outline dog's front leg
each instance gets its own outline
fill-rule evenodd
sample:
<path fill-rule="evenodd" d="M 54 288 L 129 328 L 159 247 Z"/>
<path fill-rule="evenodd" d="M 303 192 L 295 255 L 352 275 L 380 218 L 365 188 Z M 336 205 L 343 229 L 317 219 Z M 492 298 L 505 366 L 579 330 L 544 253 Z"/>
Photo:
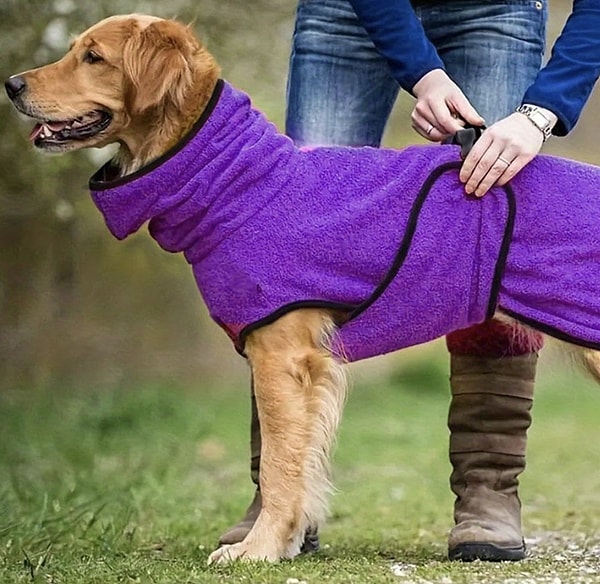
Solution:
<path fill-rule="evenodd" d="M 324 311 L 305 309 L 288 314 L 272 324 L 253 332 L 247 340 L 246 349 L 252 369 L 262 437 L 260 479 L 262 510 L 253 528 L 243 542 L 220 548 L 211 554 L 208 562 L 225 563 L 236 559 L 276 561 L 298 555 L 307 527 L 318 527 L 327 513 L 327 496 L 330 490 L 329 473 L 329 459 L 346 393 L 346 382 L 342 365 L 330 355 L 327 341 L 333 326 L 331 318 Z"/>

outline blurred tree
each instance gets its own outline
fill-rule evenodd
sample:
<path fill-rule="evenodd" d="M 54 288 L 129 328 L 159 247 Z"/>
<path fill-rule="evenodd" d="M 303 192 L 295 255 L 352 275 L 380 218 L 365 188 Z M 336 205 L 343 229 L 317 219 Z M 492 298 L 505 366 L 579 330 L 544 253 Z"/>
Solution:
<path fill-rule="evenodd" d="M 223 359 L 241 364 L 226 340 L 208 320 L 185 261 L 164 254 L 143 234 L 119 246 L 108 234 L 87 196 L 87 180 L 95 168 L 111 155 L 107 152 L 73 153 L 58 158 L 37 154 L 26 139 L 28 129 L 21 123 L 2 92 L 0 107 L 0 252 L 0 386 L 67 383 L 121 383 L 128 380 L 168 377 L 184 383 L 198 375 L 219 376 L 231 368 L 220 365 Z M 56 60 L 64 53 L 73 35 L 112 13 L 145 12 L 192 22 L 237 84 L 241 86 L 263 85 L 270 89 L 278 84 L 281 89 L 267 100 L 278 104 L 280 118 L 286 58 L 293 6 L 257 0 L 250 11 L 245 3 L 230 0 L 147 2 L 47 0 L 3 1 L 0 5 L 0 46 L 3 56 L 1 67 L 2 77 Z M 269 43 L 264 44 L 264 28 L 268 29 Z"/>

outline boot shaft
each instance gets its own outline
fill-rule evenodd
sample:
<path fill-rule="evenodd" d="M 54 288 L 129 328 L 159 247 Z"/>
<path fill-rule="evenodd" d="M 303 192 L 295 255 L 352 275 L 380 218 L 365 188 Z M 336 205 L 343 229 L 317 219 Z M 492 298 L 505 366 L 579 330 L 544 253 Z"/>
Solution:
<path fill-rule="evenodd" d="M 537 357 L 536 353 L 513 357 L 487 358 L 458 355 L 451 355 L 451 388 L 452 396 L 447 423 L 451 433 L 450 440 L 450 456 L 466 453 L 485 453 L 521 457 L 525 457 L 527 432 L 531 424 L 531 413 Z M 511 465 L 499 460 L 498 465 L 501 468 Z"/>

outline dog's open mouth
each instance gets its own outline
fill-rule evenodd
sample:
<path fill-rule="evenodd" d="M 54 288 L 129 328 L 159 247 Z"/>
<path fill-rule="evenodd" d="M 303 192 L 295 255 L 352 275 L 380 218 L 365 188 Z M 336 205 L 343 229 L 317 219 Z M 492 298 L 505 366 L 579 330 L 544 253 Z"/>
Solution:
<path fill-rule="evenodd" d="M 91 138 L 105 129 L 110 125 L 112 118 L 108 112 L 100 110 L 96 110 L 78 118 L 63 121 L 47 120 L 43 120 L 36 123 L 29 136 L 29 140 L 37 147 L 50 147 L 56 145 L 61 145 L 67 142 L 72 141 L 83 140 Z"/>

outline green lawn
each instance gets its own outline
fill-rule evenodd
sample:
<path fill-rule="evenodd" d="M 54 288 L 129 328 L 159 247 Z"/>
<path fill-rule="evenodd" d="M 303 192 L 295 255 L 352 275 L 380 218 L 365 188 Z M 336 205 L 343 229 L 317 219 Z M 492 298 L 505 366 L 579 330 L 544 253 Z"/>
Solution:
<path fill-rule="evenodd" d="M 319 554 L 274 566 L 242 564 L 226 568 L 206 568 L 206 560 L 221 531 L 241 515 L 252 494 L 247 469 L 247 392 L 245 387 L 199 388 L 193 391 L 165 386 L 114 391 L 54 391 L 6 392 L 0 394 L 0 583 L 92 584 L 228 582 L 298 584 L 371 582 L 420 583 L 600 583 L 600 390 L 560 367 L 540 379 L 530 440 L 529 463 L 521 488 L 531 558 L 518 564 L 449 563 L 445 559 L 446 534 L 451 524 L 452 498 L 448 488 L 445 363 L 425 368 L 413 365 L 408 373 L 370 388 L 364 380 L 351 391 L 334 465 L 338 492 L 332 503 L 332 517 L 322 533 L 323 550 Z"/>

